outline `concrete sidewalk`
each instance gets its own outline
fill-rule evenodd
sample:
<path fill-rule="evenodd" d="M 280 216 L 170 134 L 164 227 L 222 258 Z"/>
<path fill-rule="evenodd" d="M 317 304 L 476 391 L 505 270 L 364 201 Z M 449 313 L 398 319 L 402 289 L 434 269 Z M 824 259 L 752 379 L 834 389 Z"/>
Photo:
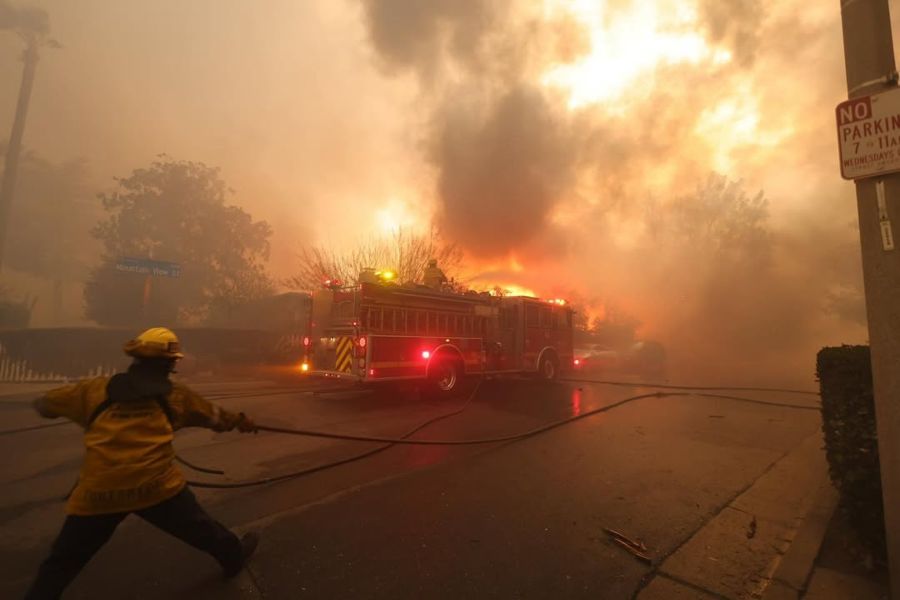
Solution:
<path fill-rule="evenodd" d="M 823 455 L 821 434 L 817 433 L 769 467 L 767 472 L 720 510 L 721 511 L 657 566 L 654 579 L 638 596 L 643 600 L 690 597 L 759 598 L 783 586 L 778 578 L 784 574 L 791 581 L 805 582 L 821 542 L 821 536 L 807 536 L 802 525 L 816 515 L 827 512 L 826 525 L 836 497 L 828 479 L 827 466 Z"/>
<path fill-rule="evenodd" d="M 766 600 L 879 600 L 888 598 L 888 590 L 873 580 L 818 565 L 817 558 L 838 503 L 838 493 L 831 484 L 823 453 L 821 434 L 816 434 L 771 467 L 769 471 L 730 503 L 657 567 L 654 578 L 638 597 L 642 600 L 659 600 L 675 598 L 762 598 Z"/>
<path fill-rule="evenodd" d="M 871 577 L 865 577 L 821 564 L 821 555 L 825 539 L 838 505 L 839 495 L 829 481 L 825 483 L 819 491 L 818 497 L 801 524 L 793 542 L 783 558 L 763 596 L 763 600 L 843 600 L 847 599 L 862 600 L 888 600 L 889 589 Z"/>

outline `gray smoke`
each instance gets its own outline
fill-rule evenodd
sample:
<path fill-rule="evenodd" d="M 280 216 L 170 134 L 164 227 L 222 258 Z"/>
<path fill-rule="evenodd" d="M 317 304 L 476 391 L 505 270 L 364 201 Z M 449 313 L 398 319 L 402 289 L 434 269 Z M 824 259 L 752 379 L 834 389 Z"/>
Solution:
<path fill-rule="evenodd" d="M 48 34 L 50 29 L 48 12 L 38 7 L 30 6 L 15 6 L 7 0 L 0 0 L 0 30 L 10 30 L 26 36 L 44 36 Z"/>
<path fill-rule="evenodd" d="M 415 0 L 363 0 L 370 39 L 387 71 L 411 71 L 417 76 L 424 99 L 431 111 L 425 142 L 429 159 L 437 170 L 438 220 L 445 233 L 478 257 L 499 256 L 543 237 L 548 215 L 570 185 L 581 142 L 562 101 L 532 83 L 536 57 L 550 52 L 571 59 L 584 49 L 584 39 L 574 21 L 516 23 L 507 16 L 517 4 L 512 0 L 437 0 L 429 3 Z"/>
<path fill-rule="evenodd" d="M 439 166 L 438 189 L 442 202 L 441 221 L 447 234 L 474 253 L 483 256 L 502 254 L 512 248 L 528 244 L 545 226 L 548 214 L 570 182 L 576 153 L 575 138 L 564 112 L 533 86 L 520 85 L 493 101 L 483 113 L 463 102 L 451 102 L 436 114 L 432 160 Z"/>
<path fill-rule="evenodd" d="M 684 379 L 731 381 L 811 380 L 815 353 L 824 340 L 837 344 L 859 334 L 860 275 L 854 228 L 845 224 L 841 196 L 818 188 L 821 217 L 808 213 L 796 228 L 770 222 L 765 194 L 740 182 L 743 170 L 761 164 L 751 137 L 732 157 L 738 174 L 727 177 L 711 174 L 719 146 L 742 134 L 729 128 L 736 115 L 719 122 L 703 121 L 721 106 L 733 105 L 739 82 L 760 70 L 792 64 L 799 55 L 822 52 L 825 34 L 818 24 L 768 23 L 760 0 L 699 0 L 700 23 L 710 43 L 731 50 L 733 61 L 721 66 L 663 62 L 635 83 L 620 107 L 613 100 L 571 111 L 552 90 L 536 82 L 548 63 L 574 61 L 585 46 L 578 24 L 515 21 L 516 2 L 364 0 L 370 39 L 385 70 L 415 75 L 428 116 L 423 135 L 428 160 L 435 167 L 439 222 L 448 238 L 460 243 L 475 259 L 504 257 L 512 251 L 529 266 L 523 273 L 493 269 L 489 276 L 542 291 L 555 284 L 563 296 L 574 290 L 631 314 L 645 325 L 639 335 L 661 340 L 669 351 L 674 376 Z M 799 130 L 789 143 L 817 148 L 822 138 L 817 130 Z M 634 3 L 622 0 L 609 4 L 604 19 L 611 20 Z M 774 197 L 771 204 L 793 202 L 797 198 Z M 568 222 L 550 218 L 570 214 Z M 773 34 L 796 30 L 796 36 Z M 798 44 L 794 37 L 817 43 Z"/>
<path fill-rule="evenodd" d="M 427 111 L 431 111 L 423 144 L 437 173 L 438 220 L 442 230 L 474 255 L 487 258 L 503 256 L 513 249 L 519 254 L 557 254 L 567 249 L 548 218 L 556 207 L 567 202 L 587 202 L 611 209 L 632 210 L 635 187 L 650 171 L 683 152 L 683 140 L 696 127 L 700 104 L 715 102 L 720 81 L 690 67 L 660 66 L 653 79 L 666 85 L 639 84 L 648 92 L 628 109 L 634 117 L 625 123 L 617 113 L 607 114 L 602 107 L 572 113 L 552 90 L 534 83 L 547 63 L 574 61 L 589 45 L 584 27 L 570 18 L 517 20 L 511 16 L 524 6 L 514 0 L 472 1 L 363 0 L 370 39 L 383 68 L 390 73 L 407 72 L 416 75 Z M 762 12 L 757 0 L 726 0 L 725 5 L 707 1 L 701 6 L 702 20 L 716 42 L 730 46 L 740 67 L 752 63 Z M 593 197 L 577 199 L 572 192 L 576 172 L 591 172 Z M 708 175 L 700 165 L 680 169 L 677 183 L 687 185 Z M 631 5 L 627 1 L 608 5 L 607 20 Z"/>
<path fill-rule="evenodd" d="M 413 69 L 426 81 L 439 71 L 449 55 L 470 70 L 478 65 L 484 39 L 493 28 L 498 15 L 502 15 L 505 8 L 509 3 L 505 0 L 492 1 L 486 0 L 432 0 L 425 2 L 418 0 L 363 0 L 372 43 L 388 69 Z"/>
<path fill-rule="evenodd" d="M 700 14 L 708 30 L 711 41 L 728 46 L 732 51 L 736 65 L 747 66 L 753 62 L 759 43 L 759 36 L 764 14 L 761 0 L 703 0 L 700 5 Z"/>

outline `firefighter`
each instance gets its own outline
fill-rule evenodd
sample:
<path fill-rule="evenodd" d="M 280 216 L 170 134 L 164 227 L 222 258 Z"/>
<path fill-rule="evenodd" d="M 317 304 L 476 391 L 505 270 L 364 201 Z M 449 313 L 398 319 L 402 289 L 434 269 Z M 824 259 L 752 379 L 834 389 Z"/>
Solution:
<path fill-rule="evenodd" d="M 430 259 L 424 273 L 423 280 L 424 285 L 435 290 L 441 290 L 447 279 L 444 273 L 437 265 L 437 260 L 433 259 Z"/>
<path fill-rule="evenodd" d="M 241 539 L 206 513 L 186 484 L 186 480 L 174 463 L 173 432 L 183 427 L 204 427 L 217 431 L 255 432 L 256 428 L 252 420 L 241 413 L 231 413 L 209 402 L 182 384 L 172 382 L 169 377 L 182 357 L 178 339 L 172 331 L 162 327 L 149 329 L 124 345 L 124 352 L 135 359 L 126 372 L 107 377 L 97 377 L 53 390 L 35 401 L 35 409 L 45 418 L 65 417 L 84 428 L 85 455 L 79 479 L 66 504 L 66 519 L 48 557 L 41 565 L 25 599 L 57 598 L 98 550 L 107 542 L 120 522 L 132 512 L 151 524 L 215 558 L 227 579 L 238 575 L 258 543 L 257 533 L 247 533 Z"/>

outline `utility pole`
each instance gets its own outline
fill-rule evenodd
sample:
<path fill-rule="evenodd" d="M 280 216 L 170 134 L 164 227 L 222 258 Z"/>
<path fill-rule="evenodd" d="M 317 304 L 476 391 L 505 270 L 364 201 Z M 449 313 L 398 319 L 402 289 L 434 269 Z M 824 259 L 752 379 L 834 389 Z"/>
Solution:
<path fill-rule="evenodd" d="M 893 599 L 900 599 L 900 249 L 896 249 L 891 228 L 900 229 L 900 172 L 856 180 L 857 201 L 873 380 L 888 556 L 892 595 Z M 848 94 L 850 99 L 884 92 L 894 88 L 897 82 L 888 0 L 841 0 L 843 36 Z"/>
<path fill-rule="evenodd" d="M 2 270 L 7 231 L 9 226 L 10 211 L 14 193 L 21 145 L 38 57 L 38 41 L 32 38 L 28 40 L 23 56 L 24 67 L 13 125 L 6 151 L 3 179 L 0 189 L 0 270 Z"/>

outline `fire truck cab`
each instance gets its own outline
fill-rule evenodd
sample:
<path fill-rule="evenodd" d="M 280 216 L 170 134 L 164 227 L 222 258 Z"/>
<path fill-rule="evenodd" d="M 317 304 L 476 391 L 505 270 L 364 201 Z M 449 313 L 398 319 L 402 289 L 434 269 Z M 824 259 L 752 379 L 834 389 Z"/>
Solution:
<path fill-rule="evenodd" d="M 301 369 L 309 375 L 353 380 L 365 383 L 380 381 L 423 380 L 436 391 L 449 394 L 457 389 L 466 375 L 529 373 L 546 380 L 554 380 L 573 363 L 572 330 L 572 312 L 561 299 L 550 301 L 527 297 L 495 297 L 485 293 L 468 292 L 463 294 L 437 290 L 425 286 L 375 282 L 364 282 L 352 287 L 330 287 L 313 293 L 309 336 L 304 339 L 304 357 Z"/>

